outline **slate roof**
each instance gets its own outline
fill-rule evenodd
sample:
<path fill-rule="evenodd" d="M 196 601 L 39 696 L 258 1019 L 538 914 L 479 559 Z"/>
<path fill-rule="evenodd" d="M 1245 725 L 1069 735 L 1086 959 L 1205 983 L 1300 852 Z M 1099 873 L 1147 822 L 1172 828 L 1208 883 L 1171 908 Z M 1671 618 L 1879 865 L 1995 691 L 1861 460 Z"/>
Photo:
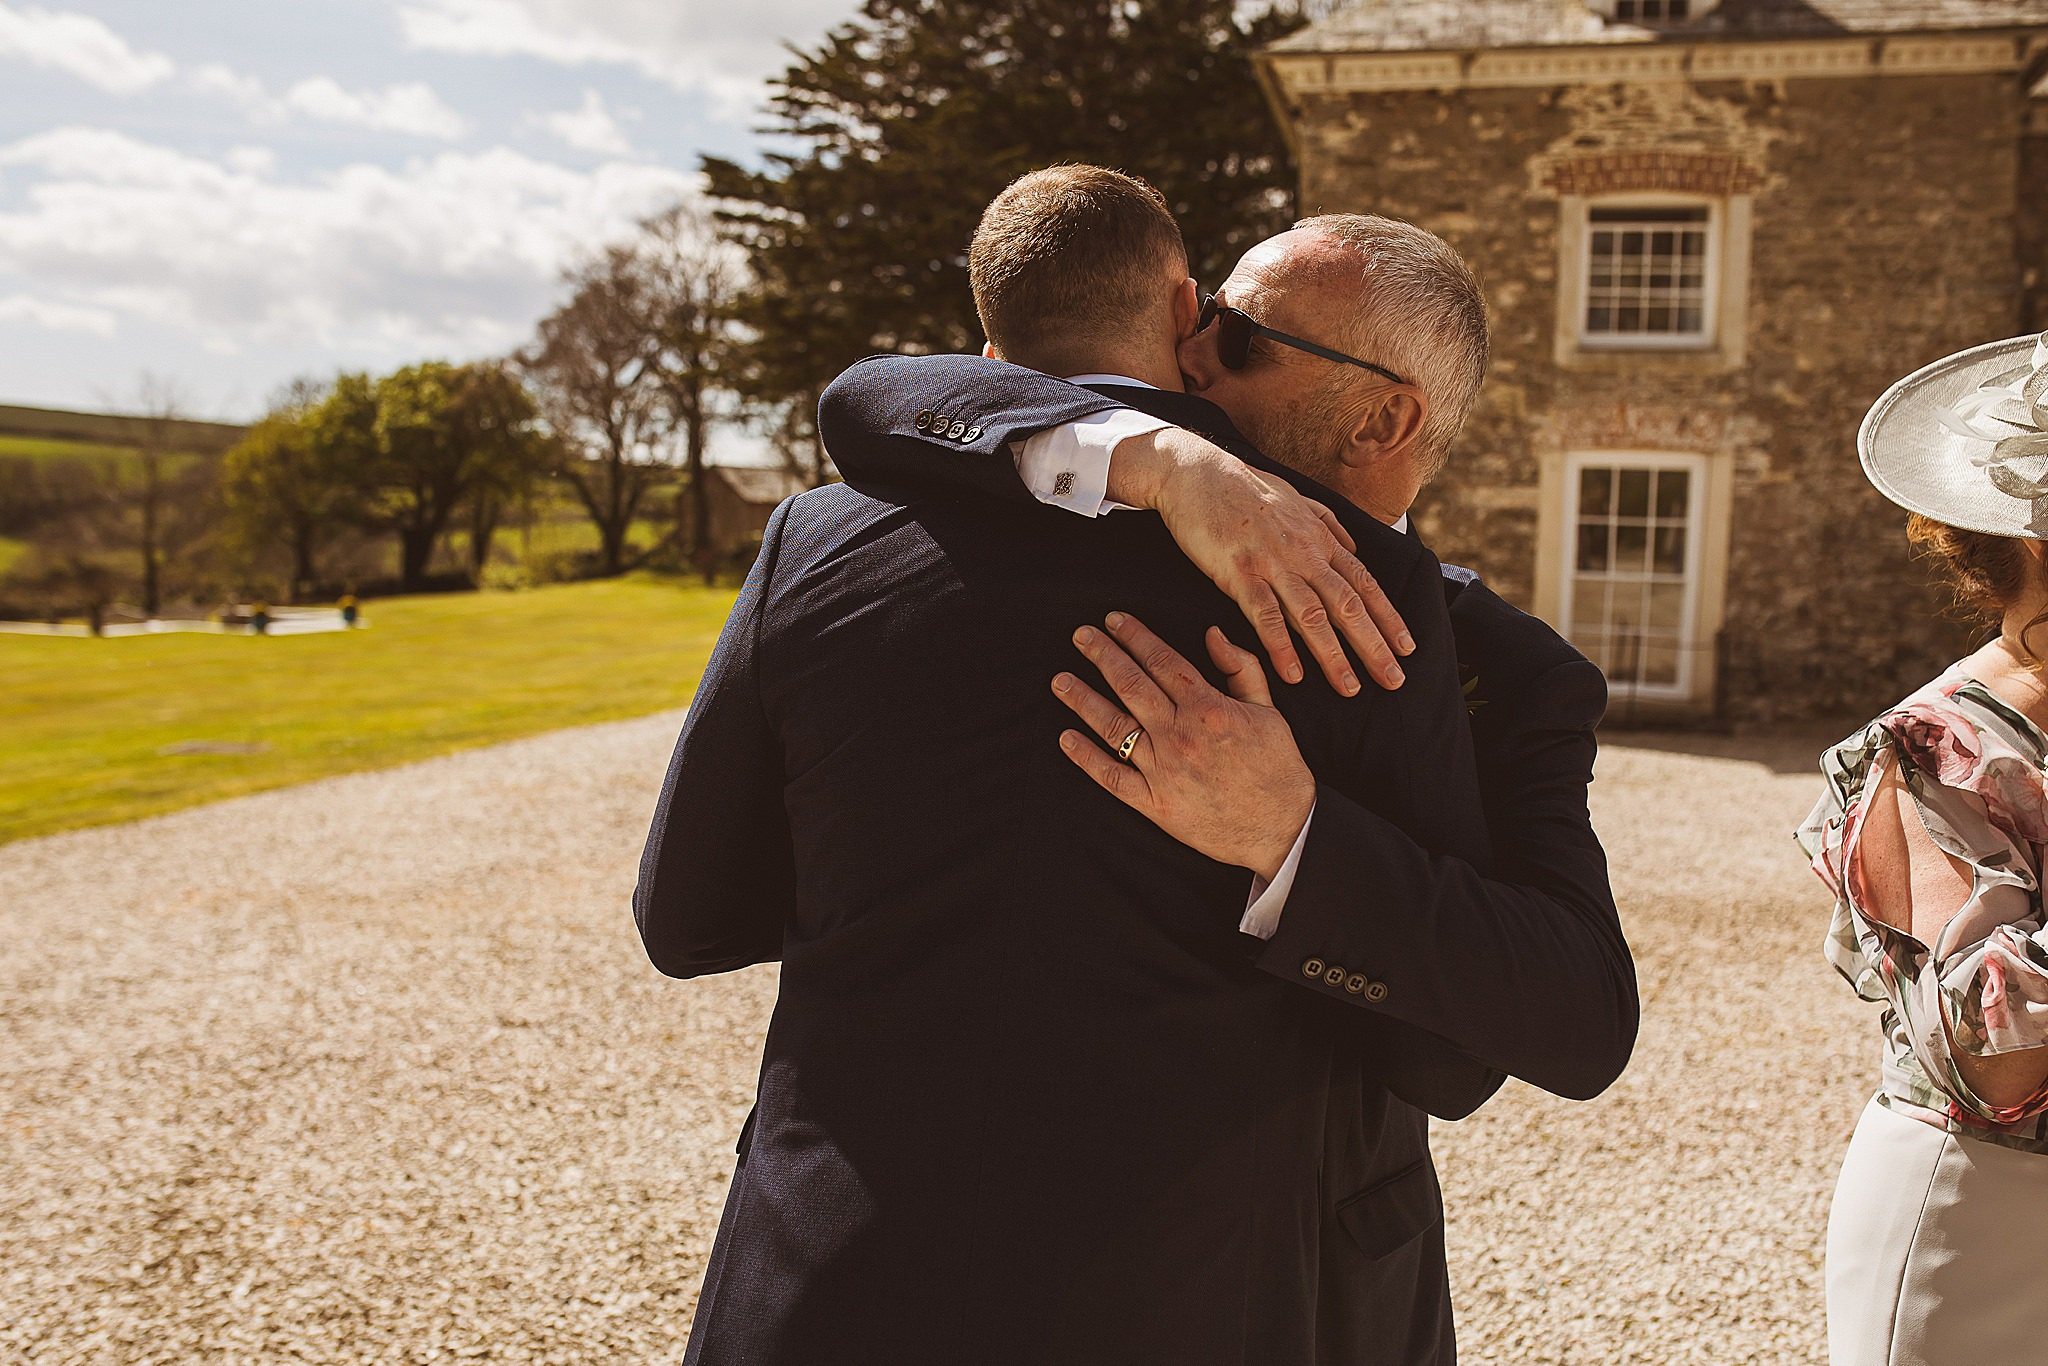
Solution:
<path fill-rule="evenodd" d="M 1695 20 L 1645 27 L 1606 20 L 1581 0 L 1354 0 L 1322 21 L 1271 46 L 1273 52 L 1452 51 L 1720 39 L 1753 41 L 2048 26 L 2048 0 L 1724 0 L 1713 12 Z"/>
<path fill-rule="evenodd" d="M 743 502 L 759 506 L 772 506 L 791 496 L 806 490 L 810 486 L 795 475 L 776 467 L 733 465 L 712 465 L 711 469 L 726 482 Z"/>

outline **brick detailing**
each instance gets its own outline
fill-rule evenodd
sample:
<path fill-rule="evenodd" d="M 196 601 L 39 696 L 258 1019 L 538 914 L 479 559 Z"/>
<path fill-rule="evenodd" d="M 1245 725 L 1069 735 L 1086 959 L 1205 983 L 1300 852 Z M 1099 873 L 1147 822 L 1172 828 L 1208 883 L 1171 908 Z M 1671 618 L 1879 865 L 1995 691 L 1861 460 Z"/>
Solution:
<path fill-rule="evenodd" d="M 1560 160 L 1549 168 L 1543 179 L 1544 187 L 1557 195 L 1593 196 L 1617 193 L 1651 191 L 1690 193 L 1719 197 L 1756 192 L 1764 184 L 1764 173 L 1735 156 L 1672 150 L 1647 150 L 1602 153 Z"/>

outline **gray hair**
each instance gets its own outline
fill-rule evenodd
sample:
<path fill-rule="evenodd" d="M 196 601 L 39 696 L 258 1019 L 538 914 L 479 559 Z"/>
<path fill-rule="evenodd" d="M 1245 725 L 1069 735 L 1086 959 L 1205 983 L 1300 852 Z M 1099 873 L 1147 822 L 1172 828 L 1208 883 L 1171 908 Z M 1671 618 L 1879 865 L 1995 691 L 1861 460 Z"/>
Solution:
<path fill-rule="evenodd" d="M 1470 412 L 1485 377 L 1489 348 L 1488 314 L 1479 281 L 1467 262 L 1444 239 L 1415 225 L 1376 215 L 1338 213 L 1303 218 L 1295 226 L 1345 243 L 1364 260 L 1365 295 L 1350 331 L 1363 359 L 1376 360 L 1408 378 L 1422 390 L 1429 408 L 1419 442 L 1425 481 L 1441 471 Z"/>

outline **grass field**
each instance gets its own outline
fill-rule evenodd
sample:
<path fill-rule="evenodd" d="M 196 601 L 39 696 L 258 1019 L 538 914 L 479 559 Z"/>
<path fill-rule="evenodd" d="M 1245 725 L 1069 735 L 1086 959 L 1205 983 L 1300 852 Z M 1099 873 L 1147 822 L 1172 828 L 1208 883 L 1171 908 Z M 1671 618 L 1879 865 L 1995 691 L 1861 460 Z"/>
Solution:
<path fill-rule="evenodd" d="M 14 458 L 40 462 L 78 461 L 83 462 L 117 462 L 125 467 L 139 462 L 139 452 L 136 447 L 51 437 L 0 435 L 0 459 Z M 190 461 L 207 458 L 196 453 L 175 451 L 167 454 L 166 464 L 172 467 L 183 467 Z"/>
<path fill-rule="evenodd" d="M 703 589 L 638 577 L 525 591 L 373 600 L 364 609 L 369 628 L 358 632 L 270 638 L 190 635 L 102 639 L 0 637 L 0 841 L 135 818 L 226 797 L 346 772 L 387 766 L 565 726 L 637 715 L 687 704 L 734 596 L 731 589 Z M 257 753 L 166 754 L 166 748 L 194 741 L 262 747 Z"/>

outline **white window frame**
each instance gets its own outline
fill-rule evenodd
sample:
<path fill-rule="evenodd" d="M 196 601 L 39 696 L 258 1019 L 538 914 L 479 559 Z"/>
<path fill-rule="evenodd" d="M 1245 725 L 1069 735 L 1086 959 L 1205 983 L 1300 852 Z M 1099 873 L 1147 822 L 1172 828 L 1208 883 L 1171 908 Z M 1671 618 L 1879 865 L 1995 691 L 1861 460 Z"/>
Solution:
<path fill-rule="evenodd" d="M 1691 0 L 1689 14 L 1686 20 L 1674 22 L 1690 22 L 1711 13 L 1719 7 L 1720 0 Z M 1608 19 L 1612 20 L 1616 19 L 1617 7 L 1615 0 L 1586 0 L 1590 9 Z"/>
<path fill-rule="evenodd" d="M 1714 197 L 1660 192 L 1591 196 L 1583 201 L 1580 252 L 1577 264 L 1576 315 L 1570 323 L 1580 348 L 1590 351 L 1711 351 L 1717 347 L 1721 322 L 1720 302 L 1727 235 L 1725 202 Z M 1702 330 L 1691 334 L 1593 333 L 1585 325 L 1591 290 L 1591 271 L 1596 210 L 1633 207 L 1656 209 L 1706 207 L 1706 234 L 1706 259 L 1702 292 Z"/>
<path fill-rule="evenodd" d="M 1653 23 L 1679 23 L 1688 22 L 1697 17 L 1699 13 L 1692 4 L 1687 2 L 1687 14 L 1680 18 L 1672 18 L 1668 14 L 1652 19 L 1646 19 L 1639 16 L 1626 21 L 1640 24 Z M 1675 0 L 1636 0 L 1637 3 L 1662 3 L 1668 7 Z M 1615 0 L 1614 9 L 1619 19 L 1620 0 Z"/>
<path fill-rule="evenodd" d="M 1653 470 L 1685 470 L 1688 474 L 1687 540 L 1677 668 L 1673 684 L 1642 684 L 1609 676 L 1609 690 L 1614 697 L 1661 701 L 1682 701 L 1694 698 L 1696 660 L 1710 656 L 1710 643 L 1697 640 L 1702 614 L 1704 546 L 1707 527 L 1709 459 L 1706 455 L 1635 451 L 1584 451 L 1567 454 L 1564 467 L 1564 516 L 1560 533 L 1563 542 L 1558 629 L 1570 640 L 1574 623 L 1582 474 L 1587 467 Z"/>

